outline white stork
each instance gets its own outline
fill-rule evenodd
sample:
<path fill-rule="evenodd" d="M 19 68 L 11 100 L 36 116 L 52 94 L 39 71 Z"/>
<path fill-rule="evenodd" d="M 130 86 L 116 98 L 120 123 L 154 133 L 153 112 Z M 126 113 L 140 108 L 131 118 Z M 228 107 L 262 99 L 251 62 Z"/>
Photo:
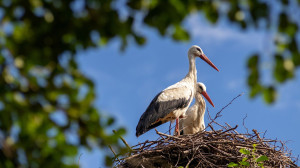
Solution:
<path fill-rule="evenodd" d="M 214 108 L 214 105 L 207 93 L 205 85 L 202 83 L 198 82 L 196 87 L 195 100 L 195 104 L 186 111 L 186 117 L 182 119 L 180 119 L 179 126 L 180 131 L 181 135 L 192 134 L 194 134 L 205 129 L 204 117 L 206 106 L 206 105 L 205 101 L 203 97 L 205 97 L 208 101 Z"/>
<path fill-rule="evenodd" d="M 136 135 L 137 137 L 146 132 L 162 124 L 172 120 L 176 119 L 176 127 L 175 129 L 179 136 L 179 122 L 178 118 L 183 117 L 186 111 L 193 99 L 195 94 L 195 87 L 197 80 L 197 72 L 195 64 L 195 58 L 199 57 L 206 62 L 215 69 L 219 71 L 215 65 L 210 61 L 199 46 L 194 45 L 190 48 L 188 52 L 189 64 L 189 71 L 187 75 L 179 82 L 175 84 L 170 86 L 159 93 L 155 97 L 151 102 L 146 110 L 142 115 L 136 128 Z"/>

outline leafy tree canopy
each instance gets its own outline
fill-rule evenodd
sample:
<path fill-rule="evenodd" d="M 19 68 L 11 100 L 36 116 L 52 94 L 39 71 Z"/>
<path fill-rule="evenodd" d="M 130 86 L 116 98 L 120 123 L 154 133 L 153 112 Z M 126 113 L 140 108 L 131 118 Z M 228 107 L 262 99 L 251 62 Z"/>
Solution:
<path fill-rule="evenodd" d="M 244 0 L 240 1 L 232 0 L 228 1 L 216 0 L 212 1 L 198 0 L 189 0 L 185 1 L 175 0 L 128 0 L 121 9 L 127 11 L 125 18 L 116 6 L 123 1 L 113 0 L 27 0 L 0 0 L 0 88 L 1 92 L 0 101 L 0 167 L 18 167 L 22 165 L 26 167 L 77 167 L 72 159 L 77 153 L 78 147 L 90 148 L 95 144 L 101 147 L 108 145 L 112 145 L 121 150 L 118 140 L 118 136 L 126 132 L 121 127 L 116 134 L 107 133 L 107 127 L 114 123 L 113 118 L 104 118 L 94 106 L 95 95 L 93 82 L 80 71 L 75 60 L 76 51 L 90 47 L 103 46 L 113 39 L 118 38 L 122 43 L 122 49 L 125 49 L 130 39 L 134 39 L 137 44 L 144 45 L 146 41 L 145 37 L 136 31 L 135 24 L 138 20 L 138 16 L 142 16 L 142 23 L 158 31 L 162 36 L 166 36 L 175 40 L 184 41 L 189 40 L 189 32 L 183 28 L 182 23 L 187 16 L 194 12 L 200 12 L 213 24 L 224 18 L 230 23 L 246 30 L 252 28 L 269 31 L 274 35 L 273 40 L 275 48 L 272 52 L 273 58 L 273 83 L 267 85 L 262 83 L 260 66 L 261 58 L 265 53 L 258 52 L 249 58 L 247 65 L 249 74 L 248 81 L 251 97 L 263 95 L 265 102 L 270 103 L 274 102 L 276 98 L 276 89 L 279 85 L 294 77 L 295 70 L 300 64 L 299 37 L 299 20 L 297 16 L 300 6 L 300 0 Z M 77 137 L 75 142 L 70 140 L 71 135 Z"/>

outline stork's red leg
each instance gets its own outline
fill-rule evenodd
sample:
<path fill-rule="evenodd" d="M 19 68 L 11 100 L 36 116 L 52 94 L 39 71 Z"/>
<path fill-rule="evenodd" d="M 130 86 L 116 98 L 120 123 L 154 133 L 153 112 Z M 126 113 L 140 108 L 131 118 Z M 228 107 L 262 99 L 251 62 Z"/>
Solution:
<path fill-rule="evenodd" d="M 178 137 L 180 135 L 179 128 L 179 120 L 180 119 L 176 118 L 176 125 L 175 130 L 177 134 Z"/>

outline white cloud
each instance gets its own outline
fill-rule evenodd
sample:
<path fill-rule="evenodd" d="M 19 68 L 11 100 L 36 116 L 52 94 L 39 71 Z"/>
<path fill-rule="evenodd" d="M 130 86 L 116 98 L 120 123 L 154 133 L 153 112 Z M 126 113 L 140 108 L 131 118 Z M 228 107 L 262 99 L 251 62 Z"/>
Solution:
<path fill-rule="evenodd" d="M 198 13 L 194 13 L 187 18 L 187 25 L 191 33 L 193 38 L 204 38 L 206 42 L 210 43 L 223 42 L 229 40 L 234 40 L 245 43 L 250 44 L 257 44 L 257 41 L 261 41 L 262 39 L 262 35 L 260 32 L 256 31 L 238 31 L 237 28 L 229 27 L 226 22 L 218 23 L 214 25 L 210 24 Z"/>
<path fill-rule="evenodd" d="M 228 89 L 231 90 L 240 89 L 244 87 L 245 86 L 244 83 L 244 79 L 240 78 L 242 79 L 238 79 L 228 80 L 227 85 Z"/>
<path fill-rule="evenodd" d="M 299 111 L 300 109 L 300 98 L 298 92 L 296 92 L 294 91 L 298 89 L 298 85 L 295 83 L 297 82 L 288 82 L 284 84 L 277 88 L 278 95 L 278 99 L 273 106 L 274 110 L 281 111 L 285 110 L 285 113 L 289 113 L 292 114 Z"/>

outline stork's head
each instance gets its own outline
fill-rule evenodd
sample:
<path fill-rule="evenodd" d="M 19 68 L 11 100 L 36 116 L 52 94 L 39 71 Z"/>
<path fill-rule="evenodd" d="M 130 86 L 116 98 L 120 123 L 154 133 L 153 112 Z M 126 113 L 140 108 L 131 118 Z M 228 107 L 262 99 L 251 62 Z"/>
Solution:
<path fill-rule="evenodd" d="M 200 94 L 204 96 L 209 103 L 214 107 L 214 105 L 207 93 L 206 91 L 206 87 L 203 83 L 199 82 L 198 82 L 196 86 L 196 94 Z"/>
<path fill-rule="evenodd" d="M 201 48 L 199 46 L 195 45 L 194 45 L 189 49 L 188 53 L 189 57 L 191 56 L 195 57 L 199 57 L 207 63 L 212 67 L 218 71 L 219 71 L 217 67 L 213 64 L 203 52 Z"/>

